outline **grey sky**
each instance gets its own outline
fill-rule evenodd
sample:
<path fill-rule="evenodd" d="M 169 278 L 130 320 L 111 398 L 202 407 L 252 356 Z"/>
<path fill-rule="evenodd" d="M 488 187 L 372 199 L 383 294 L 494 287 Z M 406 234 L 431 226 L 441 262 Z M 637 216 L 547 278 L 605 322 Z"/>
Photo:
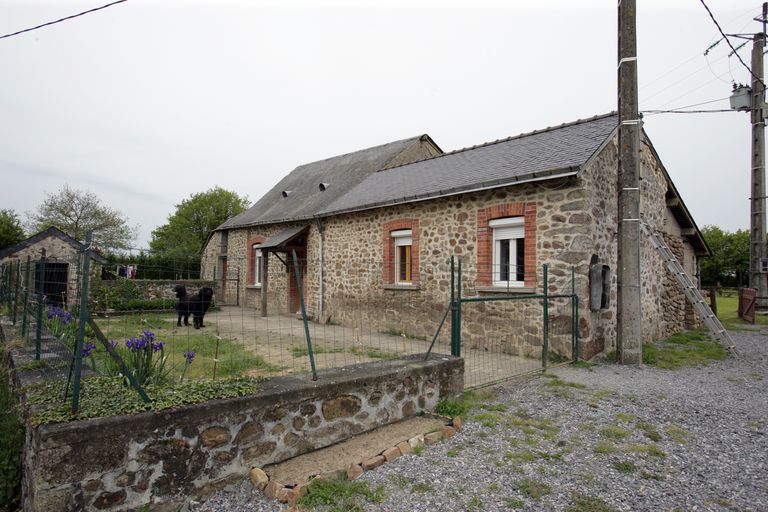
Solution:
<path fill-rule="evenodd" d="M 181 199 L 217 185 L 246 194 L 255 201 L 283 176 L 300 164 L 428 132 L 444 150 L 452 150 L 616 109 L 616 1 L 521 1 L 197 2 L 130 0 L 114 7 L 0 42 L 0 207 L 28 212 L 65 183 L 94 192 L 141 227 L 137 247 L 146 247 L 152 230 L 163 223 Z M 699 226 L 716 224 L 730 230 L 748 227 L 750 131 L 748 114 L 729 112 L 720 114 L 647 116 L 645 127 Z M 641 110 L 669 108 L 729 97 L 731 79 L 747 83 L 748 75 L 722 42 L 709 53 L 709 66 L 702 52 L 717 39 L 717 31 L 698 0 L 637 0 Z M 12 32 L 107 3 L 103 0 L 85 2 L 0 0 L 0 33 Z M 708 0 L 708 4 L 727 32 L 755 32 L 761 3 L 747 0 Z M 698 108 L 729 108 L 727 99 Z M 739 52 L 749 63 L 751 43 Z"/>

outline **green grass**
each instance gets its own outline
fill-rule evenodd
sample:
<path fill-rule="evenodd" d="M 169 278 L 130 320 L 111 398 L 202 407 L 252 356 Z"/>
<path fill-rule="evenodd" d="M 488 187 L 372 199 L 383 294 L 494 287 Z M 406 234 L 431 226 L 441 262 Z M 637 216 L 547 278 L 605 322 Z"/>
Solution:
<path fill-rule="evenodd" d="M 646 454 L 653 457 L 662 458 L 666 457 L 666 453 L 658 447 L 658 445 L 652 443 L 650 444 L 634 444 L 630 445 L 626 448 L 628 452 L 639 453 Z"/>
<path fill-rule="evenodd" d="M 517 485 L 521 493 L 536 500 L 538 500 L 545 495 L 551 493 L 551 487 L 545 483 L 532 479 L 527 478 L 519 481 Z"/>
<path fill-rule="evenodd" d="M 412 492 L 423 493 L 431 492 L 435 489 L 434 488 L 431 484 L 427 483 L 416 483 L 418 484 L 414 484 L 411 488 Z"/>
<path fill-rule="evenodd" d="M 385 351 L 378 348 L 372 347 L 350 347 L 349 352 L 355 355 L 367 357 L 371 359 L 391 359 L 399 357 L 396 353 Z"/>
<path fill-rule="evenodd" d="M 435 409 L 435 413 L 446 416 L 465 416 L 468 412 L 481 406 L 483 402 L 491 401 L 495 395 L 489 391 L 474 391 L 470 390 L 457 397 L 440 400 Z"/>
<path fill-rule="evenodd" d="M 17 509 L 20 488 L 22 451 L 24 442 L 24 426 L 18 419 L 16 415 L 16 401 L 8 385 L 8 375 L 6 353 L 0 348 L 0 511 L 8 511 Z"/>
<path fill-rule="evenodd" d="M 308 509 L 321 508 L 328 512 L 363 512 L 367 503 L 380 503 L 384 497 L 384 489 L 382 485 L 372 490 L 368 483 L 363 481 L 326 480 L 315 479 L 307 488 L 307 493 L 297 500 L 297 505 Z"/>
<path fill-rule="evenodd" d="M 325 347 L 321 345 L 313 344 L 313 354 L 338 353 L 345 352 L 345 349 L 341 347 Z M 309 349 L 305 346 L 293 346 L 288 349 L 291 353 L 294 358 L 305 357 L 309 356 Z"/>
<path fill-rule="evenodd" d="M 619 421 L 626 422 L 630 422 L 636 419 L 636 415 L 632 414 L 624 413 L 616 413 L 614 416 L 615 419 Z"/>
<path fill-rule="evenodd" d="M 619 450 L 613 444 L 605 442 L 599 442 L 594 445 L 592 449 L 594 453 L 601 454 L 611 454 L 616 452 Z"/>
<path fill-rule="evenodd" d="M 568 387 L 578 389 L 585 389 L 587 386 L 583 384 L 579 383 L 561 380 L 559 378 L 555 378 L 548 381 L 545 385 L 551 387 Z"/>
<path fill-rule="evenodd" d="M 98 320 L 99 325 L 108 339 L 113 339 L 124 349 L 125 340 L 140 335 L 143 330 L 150 330 L 154 332 L 157 340 L 165 342 L 164 352 L 167 357 L 166 368 L 171 368 L 171 377 L 180 377 L 185 365 L 184 352 L 194 351 L 196 355 L 194 361 L 186 371 L 185 379 L 212 378 L 216 366 L 216 377 L 233 377 L 240 376 L 257 369 L 259 373 L 266 374 L 278 372 L 281 368 L 267 362 L 261 357 L 246 349 L 235 341 L 224 339 L 217 341 L 216 336 L 204 329 L 198 330 L 183 328 L 177 328 L 174 320 L 170 320 L 167 314 L 146 313 Z M 109 356 L 98 342 L 95 354 L 97 369 L 102 371 Z"/>
<path fill-rule="evenodd" d="M 622 473 L 634 473 L 637 469 L 636 465 L 630 461 L 615 461 L 611 464 L 616 470 Z"/>
<path fill-rule="evenodd" d="M 607 439 L 616 440 L 622 440 L 629 436 L 630 434 L 628 430 L 622 427 L 613 425 L 608 426 L 603 428 L 599 431 L 600 436 Z"/>
<path fill-rule="evenodd" d="M 679 427 L 673 425 L 666 428 L 666 432 L 671 439 L 677 443 L 685 445 L 692 439 L 693 435 L 689 432 Z"/>
<path fill-rule="evenodd" d="M 649 423 L 640 421 L 636 423 L 636 427 L 641 430 L 646 437 L 655 442 L 660 441 L 662 436 L 657 430 L 655 426 Z"/>
<path fill-rule="evenodd" d="M 466 510 L 482 510 L 483 508 L 483 503 L 481 499 L 477 497 L 472 497 L 466 504 Z"/>
<path fill-rule="evenodd" d="M 525 501 L 515 498 L 503 498 L 504 504 L 510 509 L 515 510 L 523 508 L 525 505 Z"/>
<path fill-rule="evenodd" d="M 750 323 L 738 318 L 738 296 L 726 297 L 718 294 L 717 299 L 718 318 L 726 329 L 731 330 L 750 330 L 754 326 Z M 755 315 L 756 325 L 768 325 L 768 316 L 764 315 Z"/>
<path fill-rule="evenodd" d="M 565 512 L 613 512 L 616 510 L 600 499 L 580 494 L 574 494 L 572 503 L 565 509 Z"/>
<path fill-rule="evenodd" d="M 721 360 L 727 358 L 727 349 L 722 345 L 712 340 L 704 329 L 680 332 L 662 341 L 643 345 L 643 363 L 649 365 L 664 369 L 675 369 L 688 366 L 697 366 L 704 365 L 713 360 Z"/>

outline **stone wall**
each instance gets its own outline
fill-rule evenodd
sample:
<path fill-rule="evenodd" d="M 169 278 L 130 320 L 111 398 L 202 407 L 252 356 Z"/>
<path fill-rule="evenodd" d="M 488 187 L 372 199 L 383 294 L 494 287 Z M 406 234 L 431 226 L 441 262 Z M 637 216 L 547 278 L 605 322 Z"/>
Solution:
<path fill-rule="evenodd" d="M 54 236 L 49 236 L 30 246 L 8 256 L 2 260 L 0 264 L 7 264 L 20 262 L 24 264 L 29 256 L 32 264 L 40 260 L 44 249 L 48 263 L 67 264 L 66 276 L 62 276 L 67 284 L 66 289 L 65 306 L 71 307 L 77 304 L 80 286 L 78 266 L 82 264 L 77 250 L 70 244 Z M 37 277 L 33 268 L 30 274 L 30 289 L 34 291 L 34 283 Z M 91 266 L 94 276 L 98 275 L 99 266 L 92 261 Z M 22 283 L 24 278 L 22 274 Z"/>
<path fill-rule="evenodd" d="M 282 376 L 264 382 L 258 395 L 191 405 L 165 411 L 66 423 L 28 427 L 24 459 L 23 499 L 25 511 L 134 510 L 147 503 L 153 511 L 175 510 L 190 499 L 206 495 L 226 485 L 243 479 L 251 468 L 281 461 L 300 454 L 335 443 L 361 432 L 433 409 L 441 398 L 458 394 L 463 390 L 463 360 L 456 358 L 434 357 L 428 361 L 413 358 L 323 372 L 315 383 Z"/>
<path fill-rule="evenodd" d="M 525 287 L 502 292 L 542 292 L 542 265 L 549 265 L 551 293 L 570 293 L 572 268 L 580 304 L 579 333 L 586 358 L 616 345 L 616 181 L 617 151 L 615 139 L 607 144 L 577 177 L 500 188 L 328 217 L 311 223 L 307 237 L 307 261 L 304 277 L 305 300 L 311 316 L 364 330 L 394 331 L 431 339 L 451 297 L 448 261 L 453 256 L 463 260 L 465 296 L 488 295 L 499 291 L 488 286 L 487 219 L 482 212 L 505 212 L 526 217 L 526 272 Z M 463 341 L 469 346 L 523 355 L 538 355 L 542 346 L 541 302 L 521 301 L 513 303 L 468 304 L 463 311 Z M 685 307 L 680 308 L 682 294 L 667 277 L 665 268 L 645 237 L 641 240 L 644 334 L 646 341 L 663 338 L 685 327 Z M 641 163 L 641 210 L 643 219 L 681 244 L 686 267 L 696 266 L 692 250 L 681 240 L 679 227 L 666 210 L 667 183 L 659 164 L 648 147 L 643 145 Z M 418 225 L 418 243 L 414 239 L 414 250 L 418 250 L 419 268 L 412 285 L 393 285 L 390 279 L 392 260 L 385 252 L 386 227 L 404 224 Z M 589 309 L 589 268 L 592 258 L 611 267 L 610 307 L 596 312 Z M 269 237 L 290 225 L 286 224 L 230 230 L 227 253 L 231 260 L 246 264 L 245 241 L 254 236 Z M 285 267 L 270 256 L 269 300 L 272 312 L 285 311 L 288 284 Z M 240 295 L 247 306 L 259 307 L 259 290 L 249 290 L 243 282 Z M 554 342 L 554 351 L 570 356 L 570 338 L 564 335 Z M 570 310 L 564 307 L 555 317 L 555 325 L 571 326 Z M 210 276 L 215 244 L 212 240 L 205 252 L 211 254 L 204 264 L 204 276 Z M 447 329 L 438 341 L 448 343 Z M 319 279 L 321 262 L 323 273 L 322 292 Z"/>
<path fill-rule="evenodd" d="M 130 281 L 135 287 L 141 295 L 140 299 L 150 300 L 157 299 L 164 299 L 177 300 L 174 288 L 179 285 L 185 287 L 188 295 L 196 294 L 201 287 L 211 287 L 215 284 L 213 280 L 144 280 L 135 279 Z M 104 280 L 98 279 L 93 285 L 93 287 L 114 287 L 118 285 L 119 280 Z"/>

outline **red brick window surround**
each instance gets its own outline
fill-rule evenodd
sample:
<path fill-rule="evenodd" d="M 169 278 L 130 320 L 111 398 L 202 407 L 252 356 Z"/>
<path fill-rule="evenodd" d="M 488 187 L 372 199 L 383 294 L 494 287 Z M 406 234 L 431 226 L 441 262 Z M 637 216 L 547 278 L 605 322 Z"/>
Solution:
<path fill-rule="evenodd" d="M 385 285 L 416 286 L 419 282 L 419 219 L 404 218 L 406 219 L 398 219 L 385 223 L 383 227 L 383 246 L 384 250 L 383 273 L 383 281 Z M 410 230 L 410 236 L 405 235 Z M 408 237 L 411 243 L 407 245 Z"/>
<path fill-rule="evenodd" d="M 494 269 L 494 228 L 490 226 L 491 221 L 504 218 L 523 217 L 524 242 L 523 267 L 523 286 L 528 287 L 536 287 L 536 202 L 518 202 L 497 205 L 477 210 L 478 270 L 477 285 L 491 287 L 494 283 L 494 275 L 498 276 L 499 269 Z"/>
<path fill-rule="evenodd" d="M 249 238 L 247 246 L 247 259 L 248 263 L 247 280 L 247 285 L 252 286 L 256 285 L 257 286 L 261 284 L 260 278 L 258 274 L 257 250 L 254 246 L 264 241 L 265 237 L 257 235 Z M 257 283 L 257 278 L 259 279 Z"/>

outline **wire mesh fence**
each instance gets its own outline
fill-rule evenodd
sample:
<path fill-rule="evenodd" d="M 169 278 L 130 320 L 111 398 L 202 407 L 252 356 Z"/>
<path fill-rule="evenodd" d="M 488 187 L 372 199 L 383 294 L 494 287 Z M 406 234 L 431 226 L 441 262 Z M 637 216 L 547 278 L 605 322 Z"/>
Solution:
<path fill-rule="evenodd" d="M 465 387 L 483 386 L 574 358 L 577 354 L 577 300 L 572 290 L 572 270 L 540 268 L 526 272 L 459 268 L 461 262 L 423 263 L 404 276 L 389 270 L 379 261 L 348 261 L 292 259 L 290 253 L 274 259 L 261 278 L 247 259 L 228 258 L 226 266 L 204 264 L 196 274 L 183 261 L 177 273 L 171 260 L 163 260 L 161 269 L 153 269 L 150 259 L 142 263 L 142 274 L 99 263 L 86 269 L 90 257 L 80 254 L 68 260 L 44 258 L 6 263 L 0 269 L 2 302 L 7 320 L 18 332 L 22 367 L 37 371 L 40 379 L 55 379 L 64 383 L 64 392 L 72 390 L 79 363 L 84 374 L 121 375 L 148 382 L 288 375 L 311 379 L 316 371 L 362 363 L 383 364 L 403 356 L 419 354 L 452 354 L 465 358 Z M 159 275 L 162 279 L 137 279 L 138 275 Z"/>

